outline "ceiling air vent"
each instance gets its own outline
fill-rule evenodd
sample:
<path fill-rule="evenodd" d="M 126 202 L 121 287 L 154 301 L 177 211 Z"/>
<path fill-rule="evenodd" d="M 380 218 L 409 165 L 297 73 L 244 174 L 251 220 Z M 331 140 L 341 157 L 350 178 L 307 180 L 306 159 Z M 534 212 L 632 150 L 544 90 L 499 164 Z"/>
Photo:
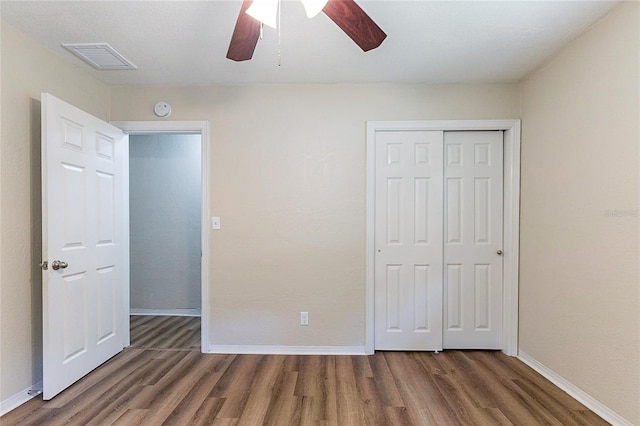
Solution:
<path fill-rule="evenodd" d="M 107 43 L 84 43 L 80 44 L 62 44 L 62 46 L 98 70 L 135 70 L 137 67 L 121 55 Z"/>

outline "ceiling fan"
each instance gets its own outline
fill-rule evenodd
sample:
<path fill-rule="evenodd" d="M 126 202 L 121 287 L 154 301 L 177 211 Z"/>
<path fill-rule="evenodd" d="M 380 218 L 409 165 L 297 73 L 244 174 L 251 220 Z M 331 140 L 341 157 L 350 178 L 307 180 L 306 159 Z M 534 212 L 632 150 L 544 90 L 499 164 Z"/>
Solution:
<path fill-rule="evenodd" d="M 352 0 L 321 0 L 319 8 L 310 6 L 310 0 L 302 0 L 310 18 L 321 10 L 332 20 L 365 52 L 378 47 L 387 36 L 375 22 Z M 242 4 L 226 57 L 235 61 L 243 61 L 251 59 L 261 33 L 261 27 L 263 23 L 275 27 L 275 17 L 280 0 L 244 0 Z M 256 19 L 257 14 L 253 9 L 257 7 L 268 8 L 267 15 L 274 18 Z"/>

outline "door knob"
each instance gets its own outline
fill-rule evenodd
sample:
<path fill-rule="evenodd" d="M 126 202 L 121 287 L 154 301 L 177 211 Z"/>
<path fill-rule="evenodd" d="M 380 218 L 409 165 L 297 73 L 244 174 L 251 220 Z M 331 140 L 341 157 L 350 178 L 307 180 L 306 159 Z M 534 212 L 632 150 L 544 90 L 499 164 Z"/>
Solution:
<path fill-rule="evenodd" d="M 54 270 L 64 269 L 68 267 L 68 263 L 63 261 L 55 260 L 51 263 L 51 268 Z"/>
<path fill-rule="evenodd" d="M 503 251 L 501 250 L 497 250 L 497 252 L 496 253 L 501 256 L 503 253 Z"/>

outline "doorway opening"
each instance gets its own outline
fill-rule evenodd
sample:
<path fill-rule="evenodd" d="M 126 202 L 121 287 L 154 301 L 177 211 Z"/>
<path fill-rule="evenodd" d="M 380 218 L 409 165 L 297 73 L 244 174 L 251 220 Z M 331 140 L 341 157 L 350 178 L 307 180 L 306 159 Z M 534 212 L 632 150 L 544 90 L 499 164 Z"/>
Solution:
<path fill-rule="evenodd" d="M 209 307 L 208 272 L 208 225 L 209 137 L 208 122 L 196 121 L 158 121 L 130 122 L 111 122 L 130 135 L 130 182 L 131 285 L 125 301 L 126 308 L 135 320 L 135 331 L 128 330 L 127 346 L 140 344 L 139 335 L 148 330 L 157 335 L 159 330 L 173 329 L 175 342 L 157 341 L 161 345 L 171 345 L 181 340 L 183 345 L 199 345 L 192 338 L 199 336 L 200 352 L 209 353 L 208 334 Z M 164 317 L 166 324 L 160 322 Z M 145 345 L 153 344 L 149 340 Z M 139 183 L 141 188 L 134 188 Z"/>
<path fill-rule="evenodd" d="M 131 346 L 176 349 L 200 349 L 201 281 L 201 135 L 177 133 L 131 134 L 129 140 L 130 281 L 130 316 Z M 164 330 L 155 334 L 153 330 Z"/>

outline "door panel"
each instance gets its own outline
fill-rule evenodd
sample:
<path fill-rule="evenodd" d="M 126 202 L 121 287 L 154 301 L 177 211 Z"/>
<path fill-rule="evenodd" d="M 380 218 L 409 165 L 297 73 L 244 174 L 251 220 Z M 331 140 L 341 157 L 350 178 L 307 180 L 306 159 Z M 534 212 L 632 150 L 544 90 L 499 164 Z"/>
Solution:
<path fill-rule="evenodd" d="M 501 131 L 484 131 L 480 132 L 444 132 L 445 148 L 445 207 L 444 220 L 445 236 L 444 245 L 445 283 L 445 314 L 444 348 L 475 349 L 502 349 L 502 258 L 497 252 L 502 249 L 503 152 L 503 136 Z"/>
<path fill-rule="evenodd" d="M 375 349 L 438 350 L 442 347 L 442 185 L 443 168 L 442 163 L 443 131 L 386 131 L 376 133 L 376 218 L 375 231 L 376 253 L 375 280 Z"/>
<path fill-rule="evenodd" d="M 127 200 L 128 196 L 126 159 L 128 138 L 122 131 L 48 94 L 42 94 L 43 259 L 48 261 L 49 268 L 43 271 L 43 387 L 44 399 L 49 399 L 123 349 L 127 313 L 124 308 L 123 292 L 128 289 L 127 263 L 128 257 Z M 54 270 L 54 261 L 66 262 L 67 266 Z"/>

